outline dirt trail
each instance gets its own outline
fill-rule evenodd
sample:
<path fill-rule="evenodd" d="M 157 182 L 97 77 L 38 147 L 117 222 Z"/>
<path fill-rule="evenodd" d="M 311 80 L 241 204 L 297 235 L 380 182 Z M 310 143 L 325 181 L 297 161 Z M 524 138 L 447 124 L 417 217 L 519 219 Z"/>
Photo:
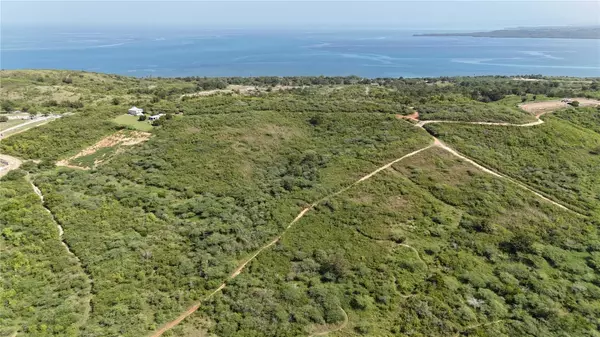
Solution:
<path fill-rule="evenodd" d="M 416 111 L 409 115 L 404 115 L 398 114 L 397 113 L 396 118 L 401 119 L 411 120 L 417 122 L 419 122 L 419 113 L 420 112 Z"/>
<path fill-rule="evenodd" d="M 441 123 L 464 124 L 479 125 L 502 126 L 506 126 L 527 127 L 541 124 L 545 123 L 539 117 L 543 114 L 539 114 L 541 115 L 536 116 L 536 121 L 528 123 L 520 124 L 516 124 L 504 122 L 471 122 L 461 121 L 439 120 L 431 120 L 419 121 L 415 126 L 422 127 L 427 124 L 436 123 Z"/>
<path fill-rule="evenodd" d="M 439 120 L 425 120 L 419 121 L 415 126 L 422 127 L 427 124 L 436 123 L 445 123 L 462 124 L 481 125 L 504 126 L 528 127 L 542 124 L 545 122 L 539 118 L 543 115 L 557 110 L 557 109 L 569 107 L 569 104 L 559 101 L 543 101 L 541 102 L 527 103 L 519 105 L 520 108 L 535 115 L 536 121 L 527 123 L 519 124 L 504 122 L 473 122 L 461 121 Z M 600 101 L 596 100 L 580 98 L 575 99 L 580 102 L 580 106 L 595 106 L 600 105 Z M 402 117 L 408 117 L 407 115 Z M 414 120 L 416 119 L 410 118 L 410 119 Z"/>
<path fill-rule="evenodd" d="M 342 323 L 338 326 L 330 330 L 311 334 L 307 337 L 324 336 L 330 333 L 342 330 L 348 323 L 349 319 L 347 314 L 345 310 L 340 306 L 339 308 L 342 312 L 344 316 L 344 319 Z"/>
<path fill-rule="evenodd" d="M 559 101 L 549 101 L 547 102 L 539 102 L 527 104 L 529 106 L 520 105 L 521 108 L 529 112 L 537 112 L 535 116 L 536 121 L 523 124 L 480 122 L 472 122 L 450 121 L 440 120 L 420 121 L 414 126 L 422 128 L 424 125 L 432 123 L 453 123 L 462 124 L 487 125 L 529 127 L 545 123 L 540 117 L 545 114 L 552 112 L 561 107 L 569 105 Z M 539 192 L 528 186 L 514 179 L 485 167 L 448 146 L 434 136 L 434 145 L 447 151 L 453 155 L 466 161 L 483 171 L 496 177 L 505 179 L 520 187 L 534 194 L 538 197 L 558 207 L 575 213 L 582 216 L 584 215 L 558 202 L 552 200 L 544 196 Z M 585 106 L 600 105 L 600 101 L 585 99 L 576 99 L 580 100 L 581 106 Z M 544 108 L 543 110 L 537 110 L 540 106 Z M 547 107 L 553 107 L 553 110 L 548 110 Z"/>
<path fill-rule="evenodd" d="M 394 164 L 402 160 L 415 155 L 427 149 L 431 148 L 435 144 L 432 144 L 423 148 L 416 150 L 390 162 L 376 169 L 370 173 L 360 178 L 350 185 L 322 198 L 303 209 L 299 213 L 286 227 L 279 235 L 261 247 L 235 269 L 229 277 L 216 289 L 204 298 L 191 306 L 184 312 L 179 315 L 176 319 L 167 323 L 157 330 L 152 333 L 149 337 L 159 337 L 164 333 L 177 325 L 197 310 L 200 306 L 202 302 L 207 300 L 226 287 L 227 283 L 238 276 L 244 270 L 246 266 L 265 250 L 272 246 L 280 240 L 286 232 L 308 212 L 324 201 L 340 194 L 358 184 L 369 179 L 379 172 L 388 168 Z"/>
<path fill-rule="evenodd" d="M 403 244 L 401 243 L 397 245 L 411 249 L 416 255 L 418 259 L 419 260 L 425 265 L 426 269 L 429 269 L 429 267 L 427 263 L 422 259 L 418 251 L 418 250 L 411 246 L 407 244 Z"/>
<path fill-rule="evenodd" d="M 61 225 L 59 224 L 54 215 L 44 204 L 44 197 L 40 189 L 31 181 L 29 181 L 33 189 L 36 194 L 40 199 L 42 206 L 50 215 L 58 230 L 59 235 L 59 239 L 61 243 L 65 248 L 68 254 L 72 256 L 77 262 L 79 266 L 83 272 L 87 277 L 87 282 L 89 287 L 88 294 L 85 299 L 87 303 L 86 302 L 86 307 L 80 327 L 82 326 L 88 318 L 91 311 L 91 287 L 93 282 L 90 276 L 86 271 L 77 255 L 73 253 L 68 245 L 63 238 L 64 231 Z"/>
<path fill-rule="evenodd" d="M 436 146 L 445 150 L 457 157 L 468 162 L 481 170 L 494 176 L 500 178 L 507 180 L 520 187 L 532 193 L 538 197 L 562 209 L 573 212 L 579 215 L 585 216 L 563 205 L 544 196 L 535 190 L 521 183 L 514 179 L 504 175 L 496 172 L 481 165 L 477 163 L 471 159 L 451 148 L 442 142 L 438 139 L 434 137 L 435 139 L 435 146 Z"/>

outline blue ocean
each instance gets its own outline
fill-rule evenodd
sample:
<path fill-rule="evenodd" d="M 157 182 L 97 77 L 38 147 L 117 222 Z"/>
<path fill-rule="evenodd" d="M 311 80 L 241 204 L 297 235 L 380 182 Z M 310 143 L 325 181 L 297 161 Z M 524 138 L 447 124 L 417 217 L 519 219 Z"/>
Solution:
<path fill-rule="evenodd" d="M 1 41 L 0 64 L 2 69 L 68 69 L 120 74 L 140 77 L 207 76 L 284 76 L 307 75 L 356 75 L 366 77 L 419 77 L 532 74 L 595 77 L 600 76 L 600 40 L 534 39 L 508 39 L 457 37 L 413 37 L 414 31 L 390 30 L 321 30 L 299 29 L 291 30 L 203 29 L 137 30 L 133 28 L 72 29 L 54 27 L 45 29 L 25 29 L 3 28 Z"/>

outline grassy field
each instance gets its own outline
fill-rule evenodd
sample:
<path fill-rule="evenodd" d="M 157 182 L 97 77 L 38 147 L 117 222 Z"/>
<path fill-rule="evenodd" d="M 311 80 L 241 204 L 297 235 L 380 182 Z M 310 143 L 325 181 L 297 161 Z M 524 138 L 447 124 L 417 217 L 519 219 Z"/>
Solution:
<path fill-rule="evenodd" d="M 139 121 L 137 116 L 134 116 L 126 114 L 124 115 L 120 115 L 113 119 L 114 122 L 120 125 L 124 125 L 141 131 L 151 131 L 153 128 L 149 121 Z"/>

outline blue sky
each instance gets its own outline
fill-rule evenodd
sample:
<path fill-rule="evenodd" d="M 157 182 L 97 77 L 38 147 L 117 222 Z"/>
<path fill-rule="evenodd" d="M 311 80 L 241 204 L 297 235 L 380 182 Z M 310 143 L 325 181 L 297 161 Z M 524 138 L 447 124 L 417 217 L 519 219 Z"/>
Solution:
<path fill-rule="evenodd" d="M 600 25 L 600 1 L 517 1 L 513 0 L 495 1 L 461 1 L 453 0 L 429 1 L 292 1 L 282 0 L 260 1 L 105 1 L 31 1 L 27 0 L 11 1 L 1 0 L 0 16 L 3 27 L 18 25 L 37 26 L 51 25 L 70 26 L 116 26 L 131 25 L 144 27 L 161 26 L 188 26 L 226 28 L 252 27 L 327 28 L 345 27 L 350 28 L 382 28 L 447 30 L 492 29 L 519 26 L 559 25 Z"/>

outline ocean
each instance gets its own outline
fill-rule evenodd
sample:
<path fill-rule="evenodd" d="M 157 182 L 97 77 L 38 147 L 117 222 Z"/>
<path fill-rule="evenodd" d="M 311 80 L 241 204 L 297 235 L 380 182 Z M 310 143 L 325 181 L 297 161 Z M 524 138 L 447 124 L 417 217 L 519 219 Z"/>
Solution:
<path fill-rule="evenodd" d="M 414 31 L 390 30 L 262 30 L 222 29 L 138 30 L 129 28 L 77 29 L 58 28 L 18 29 L 3 27 L 0 45 L 0 65 L 2 69 L 60 69 L 81 70 L 143 77 L 220 76 L 290 76 L 313 75 L 355 75 L 365 77 L 420 77 L 533 74 L 563 76 L 600 77 L 600 40 L 536 39 L 508 39 L 457 37 L 413 37 Z"/>

